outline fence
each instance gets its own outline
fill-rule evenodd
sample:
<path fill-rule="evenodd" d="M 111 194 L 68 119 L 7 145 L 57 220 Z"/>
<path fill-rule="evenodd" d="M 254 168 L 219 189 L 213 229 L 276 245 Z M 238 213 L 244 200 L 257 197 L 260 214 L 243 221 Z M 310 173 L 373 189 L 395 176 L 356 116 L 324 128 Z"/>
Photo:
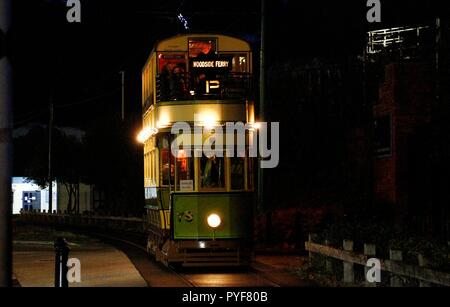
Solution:
<path fill-rule="evenodd" d="M 391 273 L 389 282 L 391 287 L 402 287 L 404 284 L 404 278 L 411 278 L 419 281 L 420 287 L 428 287 L 432 285 L 437 285 L 450 287 L 450 274 L 442 272 L 435 271 L 431 269 L 427 268 L 428 262 L 424 255 L 418 254 L 417 265 L 408 264 L 403 262 L 403 255 L 402 251 L 394 250 L 390 250 L 390 260 L 380 260 L 382 271 Z M 364 254 L 359 254 L 354 252 L 354 242 L 349 240 L 343 240 L 342 250 L 329 246 L 327 241 L 324 245 L 314 242 L 315 235 L 310 235 L 308 240 L 305 244 L 305 248 L 309 253 L 311 260 L 314 254 L 318 254 L 326 257 L 325 264 L 325 270 L 330 273 L 332 272 L 332 265 L 330 258 L 339 260 L 343 262 L 343 281 L 346 283 L 355 283 L 355 264 L 365 266 L 365 272 L 370 268 L 366 266 L 369 259 L 376 257 L 376 246 L 372 244 L 364 244 Z M 375 286 L 375 284 L 366 281 L 366 286 Z"/>

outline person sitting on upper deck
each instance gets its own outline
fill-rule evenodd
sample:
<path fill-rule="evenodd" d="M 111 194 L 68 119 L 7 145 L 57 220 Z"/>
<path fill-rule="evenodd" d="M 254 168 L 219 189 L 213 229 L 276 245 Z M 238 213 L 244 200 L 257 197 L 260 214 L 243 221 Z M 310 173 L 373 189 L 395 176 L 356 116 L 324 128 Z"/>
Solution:
<path fill-rule="evenodd" d="M 168 64 L 165 64 L 159 76 L 160 88 L 160 97 L 161 101 L 165 101 L 169 100 L 170 96 L 170 86 L 171 72 L 168 66 Z"/>
<path fill-rule="evenodd" d="M 171 98 L 173 100 L 181 99 L 184 98 L 186 91 L 186 86 L 184 78 L 185 76 L 185 72 L 184 68 L 182 64 L 177 64 L 173 70 L 172 70 L 170 86 Z"/>

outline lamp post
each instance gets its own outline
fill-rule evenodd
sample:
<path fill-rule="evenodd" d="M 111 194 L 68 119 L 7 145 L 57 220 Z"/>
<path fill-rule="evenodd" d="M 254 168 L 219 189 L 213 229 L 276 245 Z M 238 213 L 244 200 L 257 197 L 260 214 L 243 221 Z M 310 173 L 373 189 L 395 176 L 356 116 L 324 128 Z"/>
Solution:
<path fill-rule="evenodd" d="M 260 69 L 259 92 L 259 101 L 260 99 L 259 108 L 259 121 L 264 123 L 265 119 L 265 0 L 261 0 L 261 33 L 260 58 Z M 260 209 L 263 210 L 265 209 L 264 200 L 264 175 L 263 170 L 261 166 L 261 160 L 260 165 L 258 169 L 258 201 Z"/>
<path fill-rule="evenodd" d="M 48 135 L 48 171 L 49 193 L 49 203 L 48 212 L 51 214 L 53 211 L 53 183 L 52 162 L 52 141 L 54 112 L 53 103 L 53 99 L 52 97 L 50 102 L 49 109 L 49 114 Z"/>
<path fill-rule="evenodd" d="M 261 24 L 260 65 L 259 95 L 260 102 L 259 105 L 259 114 L 260 122 L 266 122 L 265 105 L 265 87 L 266 83 L 265 76 L 265 24 L 266 4 L 266 0 L 261 0 Z M 259 165 L 258 170 L 258 202 L 259 208 L 261 212 L 265 213 L 266 217 L 266 240 L 269 241 L 271 240 L 272 226 L 272 215 L 270 208 L 266 207 L 265 195 L 264 178 L 264 170 L 261 166 L 262 161 L 262 157 L 260 157 Z"/>
<path fill-rule="evenodd" d="M 122 71 L 120 72 L 121 76 L 121 119 L 123 123 L 125 119 L 125 71 Z"/>
<path fill-rule="evenodd" d="M 11 270 L 11 212 L 12 201 L 11 180 L 11 171 L 12 163 L 11 159 L 12 141 L 12 104 L 11 67 L 7 56 L 6 45 L 6 35 L 11 24 L 11 0 L 0 0 L 0 41 L 0 48 L 4 49 L 0 51 L 0 170 L 0 264 L 0 287 L 6 287 L 11 286 L 12 273 Z"/>

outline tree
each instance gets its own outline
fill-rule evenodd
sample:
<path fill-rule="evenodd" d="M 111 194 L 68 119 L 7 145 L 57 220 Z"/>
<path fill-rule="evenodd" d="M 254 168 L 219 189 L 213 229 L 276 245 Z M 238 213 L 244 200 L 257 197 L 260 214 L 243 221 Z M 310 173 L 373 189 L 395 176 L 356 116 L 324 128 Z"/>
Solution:
<path fill-rule="evenodd" d="M 52 164 L 54 181 L 55 180 L 66 188 L 68 195 L 68 199 L 67 208 L 68 212 L 74 212 L 79 213 L 79 187 L 81 182 L 86 181 L 85 152 L 85 145 L 81 138 L 68 134 L 62 129 L 55 128 L 53 134 L 53 157 Z M 35 126 L 26 135 L 19 138 L 15 141 L 15 170 L 16 174 L 20 174 L 37 184 L 42 188 L 46 188 L 49 184 L 48 175 L 48 146 L 47 129 L 39 126 Z"/>
<path fill-rule="evenodd" d="M 97 187 L 104 192 L 105 197 L 102 205 L 98 210 L 113 214 L 142 214 L 144 207 L 143 176 L 143 156 L 142 147 L 136 142 L 136 135 L 137 127 L 133 128 L 119 119 L 111 115 L 97 118 L 87 129 L 85 140 L 86 150 L 87 181 Z"/>

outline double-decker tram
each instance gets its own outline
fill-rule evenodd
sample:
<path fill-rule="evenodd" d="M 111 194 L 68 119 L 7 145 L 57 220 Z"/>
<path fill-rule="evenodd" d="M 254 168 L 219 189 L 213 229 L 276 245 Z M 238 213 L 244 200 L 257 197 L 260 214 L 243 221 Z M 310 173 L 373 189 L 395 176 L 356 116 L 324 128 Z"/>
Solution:
<path fill-rule="evenodd" d="M 147 215 L 146 228 L 148 232 L 147 251 L 165 264 L 180 264 L 184 266 L 217 265 L 247 265 L 250 259 L 253 230 L 254 192 L 254 173 L 255 161 L 248 155 L 253 136 L 251 127 L 254 122 L 254 106 L 252 96 L 252 54 L 250 45 L 242 39 L 218 34 L 190 34 L 176 36 L 163 40 L 156 44 L 142 71 L 143 129 L 137 138 L 144 144 L 144 183 Z M 244 138 L 241 131 L 224 129 L 231 123 L 245 125 Z M 184 130 L 171 131 L 178 123 L 183 123 Z M 189 142 L 177 143 L 181 135 L 184 141 L 192 141 L 192 146 L 185 146 Z M 209 151 L 205 151 L 201 144 L 208 144 Z M 238 139 L 244 139 L 244 146 Z"/>

